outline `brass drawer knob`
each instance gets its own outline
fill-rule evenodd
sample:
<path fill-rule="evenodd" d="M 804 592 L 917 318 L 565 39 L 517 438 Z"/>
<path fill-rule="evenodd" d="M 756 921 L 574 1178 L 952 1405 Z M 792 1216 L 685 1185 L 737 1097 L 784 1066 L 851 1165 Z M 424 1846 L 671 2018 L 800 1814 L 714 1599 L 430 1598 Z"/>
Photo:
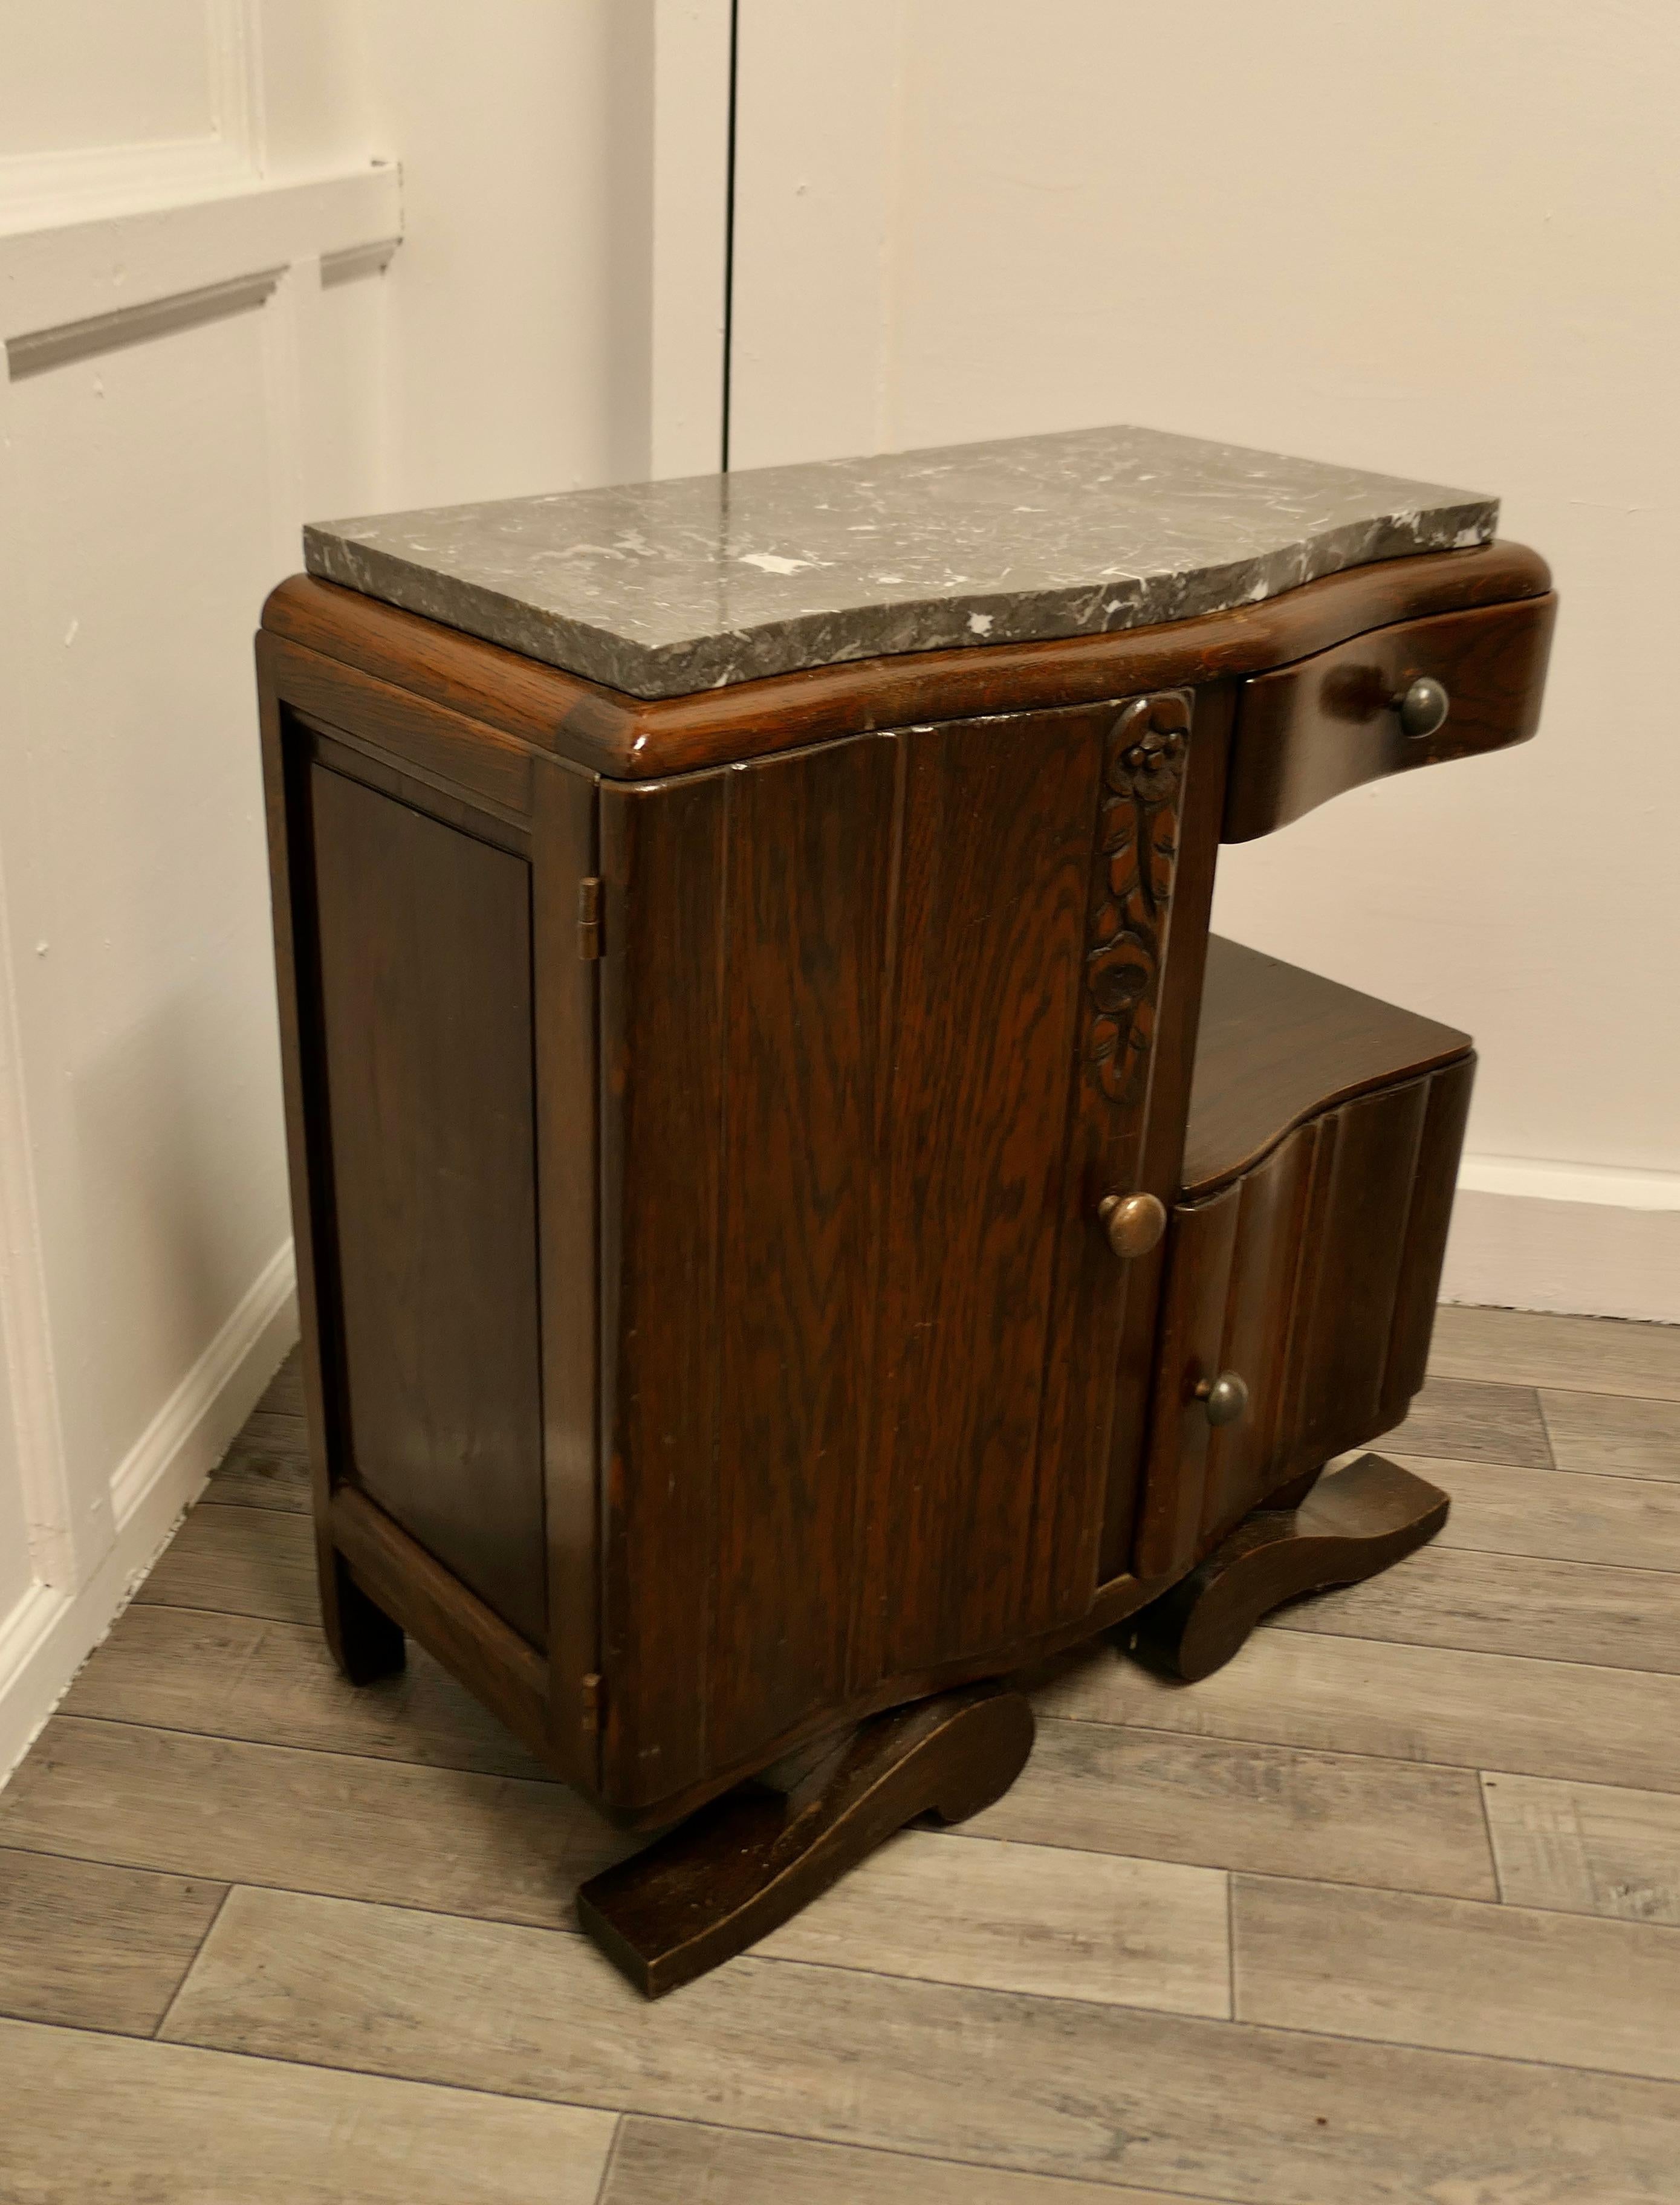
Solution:
<path fill-rule="evenodd" d="M 1418 676 L 1395 700 L 1403 735 L 1419 740 L 1435 734 L 1445 723 L 1451 710 L 1451 698 L 1444 684 L 1431 676 Z"/>
<path fill-rule="evenodd" d="M 1111 1193 L 1100 1202 L 1098 1213 L 1113 1252 L 1123 1259 L 1131 1259 L 1150 1251 L 1159 1241 L 1165 1228 L 1166 1213 L 1161 1200 L 1149 1193 L 1136 1193 L 1124 1196 Z"/>
<path fill-rule="evenodd" d="M 1209 1424 L 1218 1428 L 1240 1419 L 1248 1406 L 1249 1393 L 1246 1382 L 1236 1371 L 1224 1371 L 1212 1379 L 1201 1381 L 1194 1389 L 1194 1398 L 1203 1403 Z"/>

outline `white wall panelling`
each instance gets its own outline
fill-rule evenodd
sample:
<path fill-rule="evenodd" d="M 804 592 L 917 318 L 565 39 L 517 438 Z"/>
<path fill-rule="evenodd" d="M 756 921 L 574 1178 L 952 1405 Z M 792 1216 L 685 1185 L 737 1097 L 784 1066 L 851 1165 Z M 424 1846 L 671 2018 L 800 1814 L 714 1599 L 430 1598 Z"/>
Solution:
<path fill-rule="evenodd" d="M 296 565 L 301 519 L 717 467 L 721 451 L 730 0 L 65 0 L 53 11 L 0 0 L 0 338 L 7 348 L 0 405 L 0 1774 L 16 1756 L 250 1406 L 293 1325 L 249 641 L 266 588 Z"/>
<path fill-rule="evenodd" d="M 369 485 L 341 461 L 356 438 L 338 424 L 378 412 L 379 269 L 402 226 L 399 173 L 351 149 L 335 169 L 276 181 L 260 173 L 249 9 L 148 0 L 92 39 L 82 5 L 8 21 L 0 152 L 0 1775 L 9 1767 L 242 1420 L 295 1331 L 248 639 L 267 589 L 292 565 L 307 494 L 342 510 Z M 321 291 L 324 254 L 352 278 Z"/>
<path fill-rule="evenodd" d="M 1680 578 L 1680 446 L 1671 429 L 1680 288 L 1652 275 L 1680 265 L 1680 12 L 1663 0 L 1596 9 L 1540 0 L 1515 17 L 1502 0 L 1295 0 L 1281 9 L 1222 0 L 1177 8 L 1129 0 L 741 0 L 731 449 L 741 465 L 1124 420 L 1500 491 L 1506 530 L 1552 560 L 1564 602 L 1543 730 L 1527 749 L 1367 788 L 1224 859 L 1216 924 L 1239 938 L 1470 1030 L 1480 1050 L 1464 1206 L 1448 1273 L 1450 1291 L 1507 1304 L 1606 1311 L 1620 1251 L 1617 1311 L 1680 1321 L 1680 1025 L 1670 1013 L 1680 895 L 1671 847 L 1680 794 L 1667 644 Z M 1547 1175 L 1575 1168 L 1658 1177 L 1663 1207 L 1604 1200 L 1604 1180 L 1557 1202 Z M 1486 1191 L 1475 1178 L 1494 1159 L 1536 1168 L 1533 1185 Z"/>

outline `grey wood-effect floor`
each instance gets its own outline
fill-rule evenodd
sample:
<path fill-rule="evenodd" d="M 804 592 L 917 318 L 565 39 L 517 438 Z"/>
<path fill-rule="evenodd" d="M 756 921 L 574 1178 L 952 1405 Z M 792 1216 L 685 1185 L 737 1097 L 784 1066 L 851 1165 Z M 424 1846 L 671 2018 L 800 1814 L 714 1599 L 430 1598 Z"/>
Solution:
<path fill-rule="evenodd" d="M 283 1370 L 206 1493 L 0 1800 L 0 2198 L 9 2205 L 479 2205 L 486 2200 L 611 2205 L 1602 2205 L 1680 2198 L 1680 1328 L 1445 1309 L 1427 1393 L 1387 1449 L 1450 1489 L 1455 1508 L 1440 1542 L 1379 1580 L 1284 1612 L 1221 1674 L 1192 1689 L 1159 1682 L 1108 1645 L 1040 1680 L 1036 1751 L 1007 1798 L 959 1832 L 909 1831 L 757 1952 L 654 2007 L 641 2003 L 572 1928 L 571 1890 L 622 1845 L 416 1649 L 404 1679 L 357 1693 L 333 1673 L 317 1631 L 296 1376 Z"/>

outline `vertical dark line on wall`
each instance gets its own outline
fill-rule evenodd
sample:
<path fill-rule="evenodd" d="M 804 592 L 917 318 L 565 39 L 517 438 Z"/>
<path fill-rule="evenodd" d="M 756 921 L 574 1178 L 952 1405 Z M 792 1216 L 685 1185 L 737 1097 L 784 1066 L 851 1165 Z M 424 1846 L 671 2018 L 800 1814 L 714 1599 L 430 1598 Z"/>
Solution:
<path fill-rule="evenodd" d="M 728 472 L 730 464 L 730 436 L 738 68 L 740 0 L 730 0 L 725 195 L 725 251 L 724 276 L 723 353 L 722 370 L 721 472 Z"/>

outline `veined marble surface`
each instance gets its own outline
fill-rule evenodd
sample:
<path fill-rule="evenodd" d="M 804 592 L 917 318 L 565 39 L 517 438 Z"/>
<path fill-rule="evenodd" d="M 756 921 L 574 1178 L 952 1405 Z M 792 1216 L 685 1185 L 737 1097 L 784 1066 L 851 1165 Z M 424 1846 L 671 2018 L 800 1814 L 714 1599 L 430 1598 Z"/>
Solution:
<path fill-rule="evenodd" d="M 1493 535 L 1498 502 L 1474 493 L 1142 429 L 1112 427 L 522 498 L 313 525 L 304 532 L 309 572 L 640 698 L 665 697 L 865 657 L 1070 636 L 1142 627 L 1258 601 L 1339 569 L 1417 552 L 1480 544 Z"/>

